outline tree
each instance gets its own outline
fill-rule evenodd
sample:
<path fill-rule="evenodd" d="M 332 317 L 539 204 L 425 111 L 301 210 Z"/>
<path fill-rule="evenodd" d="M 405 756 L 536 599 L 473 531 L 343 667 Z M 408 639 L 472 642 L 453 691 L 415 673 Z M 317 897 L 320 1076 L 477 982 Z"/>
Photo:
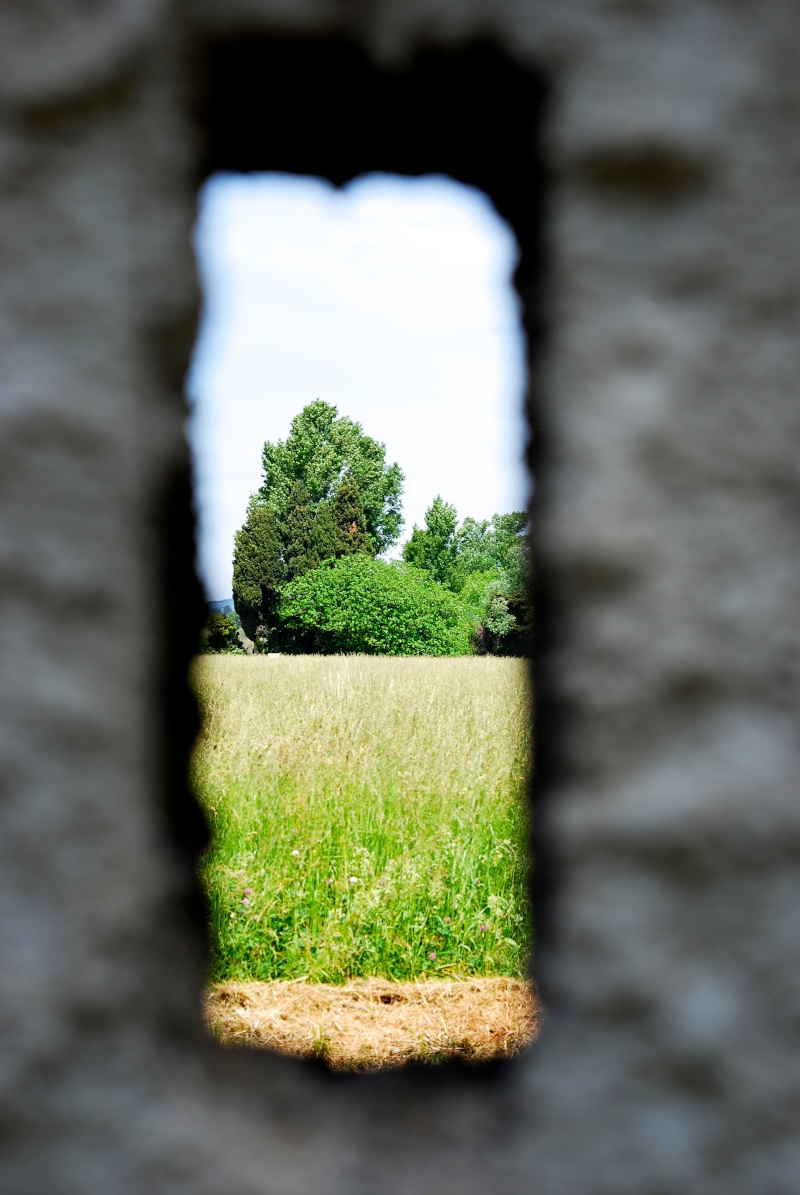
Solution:
<path fill-rule="evenodd" d="M 359 488 L 353 478 L 344 479 L 332 499 L 322 502 L 318 508 L 314 530 L 314 541 L 317 554 L 320 560 L 335 558 L 358 553 L 370 556 L 375 556 L 372 538 L 367 531 L 363 502 Z"/>
<path fill-rule="evenodd" d="M 202 654 L 244 654 L 239 639 L 238 628 L 234 619 L 224 612 L 210 612 L 202 635 L 201 650 Z"/>
<path fill-rule="evenodd" d="M 403 560 L 427 571 L 438 583 L 452 587 L 457 562 L 456 536 L 458 517 L 455 506 L 444 502 L 438 494 L 425 514 L 425 528 L 421 529 L 415 524 L 410 538 L 403 548 Z"/>
<path fill-rule="evenodd" d="M 519 621 L 520 604 L 508 594 L 504 581 L 491 572 L 477 572 L 470 575 L 459 595 L 464 606 L 472 629 L 472 645 L 477 654 L 526 655 L 528 644 L 528 628 Z"/>
<path fill-rule="evenodd" d="M 467 517 L 459 528 L 456 508 L 438 496 L 425 514 L 425 528 L 415 527 L 402 552 L 405 560 L 427 571 L 430 576 L 460 596 L 473 631 L 473 646 L 480 653 L 523 655 L 528 653 L 532 627 L 532 612 L 528 598 L 530 575 L 530 556 L 526 513 L 495 514 L 491 520 L 479 521 Z"/>
<path fill-rule="evenodd" d="M 280 586 L 284 578 L 284 566 L 282 558 L 282 540 L 274 514 L 264 506 L 256 504 L 251 500 L 245 524 L 236 534 L 233 564 L 233 589 L 234 605 L 246 635 L 255 643 L 257 650 L 263 650 L 268 640 L 271 625 L 274 621 Z"/>
<path fill-rule="evenodd" d="M 459 528 L 456 508 L 438 496 L 425 513 L 425 528 L 414 526 L 411 537 L 403 547 L 403 557 L 406 561 L 426 570 L 434 579 L 459 593 L 474 573 L 486 573 L 502 580 L 511 591 L 523 593 L 527 590 L 529 562 L 528 540 L 526 536 L 527 516 L 524 512 L 496 515 L 490 520 L 482 521 L 466 518 Z"/>
<path fill-rule="evenodd" d="M 295 483 L 289 496 L 283 542 L 283 555 L 287 579 L 293 580 L 318 566 L 321 561 L 355 553 L 375 556 L 373 542 L 366 529 L 363 501 L 358 486 L 352 478 L 344 478 L 333 497 L 320 503 L 315 514 L 312 509 L 307 489 L 301 481 Z"/>
<path fill-rule="evenodd" d="M 264 481 L 253 500 L 272 511 L 282 532 L 286 532 L 290 498 L 294 485 L 300 481 L 307 490 L 312 511 L 316 514 L 320 504 L 332 499 L 345 478 L 351 478 L 359 489 L 363 506 L 366 533 L 370 534 L 375 552 L 381 552 L 395 542 L 402 527 L 401 504 L 404 475 L 397 464 L 387 465 L 385 446 L 365 435 L 361 424 L 339 415 L 336 407 L 318 399 L 305 407 L 292 421 L 290 433 L 285 441 L 265 442 L 262 456 Z"/>
<path fill-rule="evenodd" d="M 283 551 L 286 575 L 291 580 L 316 567 L 320 562 L 316 529 L 316 518 L 307 489 L 301 480 L 294 483 L 288 498 L 283 539 Z"/>
<path fill-rule="evenodd" d="M 497 514 L 489 521 L 480 522 L 467 517 L 457 532 L 454 543 L 456 562 L 453 575 L 454 589 L 460 590 L 470 575 L 477 572 L 494 572 L 498 577 L 502 576 L 511 590 L 515 592 L 523 592 L 527 589 L 529 547 L 526 533 L 527 519 L 525 512 L 513 512 L 509 514 Z"/>
<path fill-rule="evenodd" d="M 286 636 L 293 636 L 294 651 L 330 653 L 355 652 L 369 654 L 406 655 L 420 654 L 442 656 L 470 654 L 470 628 L 463 605 L 453 594 L 419 570 L 398 562 L 389 563 L 357 553 L 325 563 L 284 588 L 281 604 L 281 618 Z"/>

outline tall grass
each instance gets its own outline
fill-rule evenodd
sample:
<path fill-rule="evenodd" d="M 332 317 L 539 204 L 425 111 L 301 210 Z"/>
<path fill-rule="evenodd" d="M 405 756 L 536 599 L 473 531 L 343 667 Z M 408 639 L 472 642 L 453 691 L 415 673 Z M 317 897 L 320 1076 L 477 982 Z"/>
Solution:
<path fill-rule="evenodd" d="M 213 841 L 200 866 L 212 925 L 212 980 L 298 978 L 335 983 L 363 975 L 405 980 L 419 976 L 522 975 L 531 932 L 526 892 L 527 859 L 524 791 L 527 767 L 528 699 L 523 662 L 498 658 L 256 657 L 219 656 L 198 658 L 192 678 L 205 716 L 193 763 L 193 783 L 212 825 Z"/>

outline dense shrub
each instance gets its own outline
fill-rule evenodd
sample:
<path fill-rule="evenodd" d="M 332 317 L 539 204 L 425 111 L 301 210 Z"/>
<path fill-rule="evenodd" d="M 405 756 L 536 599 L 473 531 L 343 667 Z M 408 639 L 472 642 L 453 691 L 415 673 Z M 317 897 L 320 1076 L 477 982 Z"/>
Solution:
<path fill-rule="evenodd" d="M 226 612 L 211 612 L 207 620 L 201 638 L 201 653 L 206 654 L 244 654 L 239 638 L 237 625 L 234 619 Z"/>
<path fill-rule="evenodd" d="M 389 563 L 357 554 L 326 562 L 284 588 L 279 612 L 286 649 L 305 652 L 451 656 L 470 653 L 470 624 L 462 602 L 420 570 L 402 563 Z"/>
<path fill-rule="evenodd" d="M 516 593 L 510 588 L 508 573 L 473 572 L 458 595 L 464 607 L 472 628 L 472 643 L 474 651 L 479 654 L 525 656 L 529 654 L 532 629 L 527 595 Z"/>

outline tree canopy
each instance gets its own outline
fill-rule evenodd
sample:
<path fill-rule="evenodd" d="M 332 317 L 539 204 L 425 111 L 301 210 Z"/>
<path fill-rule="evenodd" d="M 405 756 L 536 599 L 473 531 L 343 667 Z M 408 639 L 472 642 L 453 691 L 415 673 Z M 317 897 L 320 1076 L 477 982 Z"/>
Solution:
<path fill-rule="evenodd" d="M 456 508 L 437 496 L 426 512 L 424 528 L 415 525 L 403 549 L 403 559 L 426 571 L 442 585 L 460 596 L 474 627 L 473 642 L 475 650 L 483 652 L 523 654 L 527 651 L 531 628 L 531 612 L 528 600 L 530 558 L 525 511 L 494 515 L 491 520 L 477 521 L 467 517 L 459 527 Z"/>
<path fill-rule="evenodd" d="M 333 499 L 342 482 L 348 478 L 355 482 L 361 497 L 366 532 L 371 538 L 375 553 L 381 553 L 396 541 L 402 527 L 401 505 L 404 477 L 398 463 L 387 465 L 385 446 L 365 434 L 362 425 L 338 414 L 336 406 L 317 399 L 309 404 L 293 419 L 287 440 L 264 443 L 262 457 L 264 480 L 254 499 L 274 513 L 279 526 L 283 531 L 288 517 L 290 498 L 294 485 L 299 482 L 305 487 L 312 512 L 316 514 L 320 504 Z"/>
<path fill-rule="evenodd" d="M 456 508 L 437 496 L 426 512 L 424 529 L 414 525 L 411 536 L 403 548 L 403 559 L 425 570 L 438 581 L 455 592 L 460 592 L 470 577 L 477 573 L 494 574 L 513 590 L 523 592 L 527 586 L 528 549 L 526 536 L 527 516 L 524 511 L 495 515 L 492 519 L 479 522 L 467 517 L 459 528 Z"/>
<path fill-rule="evenodd" d="M 458 524 L 458 517 L 456 507 L 445 502 L 438 494 L 425 514 L 425 528 L 421 529 L 415 524 L 410 538 L 403 547 L 403 559 L 426 571 L 441 584 L 453 589 L 457 556 L 456 535 Z"/>

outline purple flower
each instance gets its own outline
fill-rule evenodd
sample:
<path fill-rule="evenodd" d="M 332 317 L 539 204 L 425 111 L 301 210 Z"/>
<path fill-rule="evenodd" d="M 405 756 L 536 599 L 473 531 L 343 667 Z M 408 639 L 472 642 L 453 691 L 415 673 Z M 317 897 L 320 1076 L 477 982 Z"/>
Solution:
<path fill-rule="evenodd" d="M 244 895 L 247 897 L 251 896 L 253 891 L 251 887 L 247 887 L 244 891 Z"/>
<path fill-rule="evenodd" d="M 436 958 L 436 953 L 435 951 L 431 951 L 429 955 L 430 959 L 433 960 Z"/>
<path fill-rule="evenodd" d="M 446 924 L 450 924 L 451 923 L 451 919 L 448 915 L 444 920 Z"/>
<path fill-rule="evenodd" d="M 480 928 L 480 932 L 486 932 L 488 927 L 485 925 L 481 925 Z"/>
<path fill-rule="evenodd" d="M 245 907 L 249 906 L 250 902 L 248 898 L 244 897 L 242 900 L 242 905 Z"/>

